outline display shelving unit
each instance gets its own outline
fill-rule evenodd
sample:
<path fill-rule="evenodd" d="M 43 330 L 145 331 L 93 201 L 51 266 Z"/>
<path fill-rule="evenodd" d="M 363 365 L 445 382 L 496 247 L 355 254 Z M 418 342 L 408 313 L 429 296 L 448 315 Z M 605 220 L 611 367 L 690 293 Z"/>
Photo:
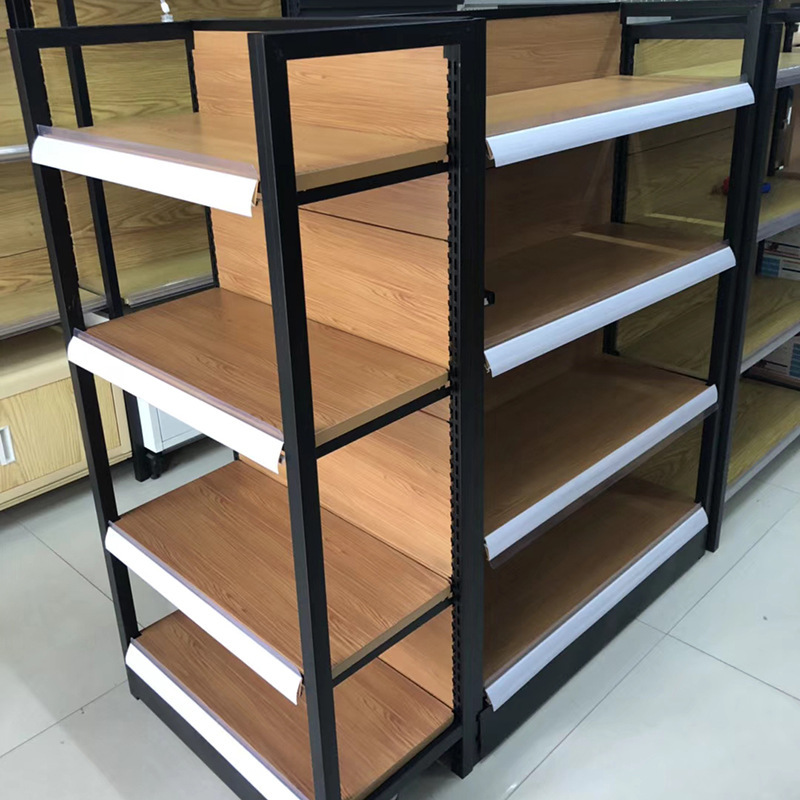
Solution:
<path fill-rule="evenodd" d="M 241 797 L 390 798 L 417 772 L 448 752 L 462 776 L 632 617 L 701 555 L 714 524 L 710 502 L 722 372 L 737 278 L 738 235 L 754 120 L 752 79 L 761 23 L 760 2 L 741 2 L 719 21 L 668 3 L 675 21 L 632 26 L 614 5 L 519 9 L 425 18 L 253 21 L 14 31 L 11 39 L 75 388 L 81 407 L 97 508 L 132 692 L 158 713 Z M 76 300 L 79 286 L 64 199 L 64 171 L 209 206 L 220 286 L 87 328 Z M 187 41 L 199 110 L 67 129 L 52 125 L 39 52 L 154 40 Z M 720 233 L 685 234 L 673 226 L 626 221 L 626 137 L 723 113 L 735 114 L 730 197 Z M 157 406 L 239 452 L 237 462 L 119 517 L 98 422 L 95 375 Z M 702 380 L 616 355 L 613 344 L 616 321 L 713 278 L 718 284 L 717 309 L 709 335 L 711 367 Z M 743 42 L 742 67 L 735 77 L 635 76 L 629 65 L 641 41 L 723 39 Z M 678 435 L 699 433 L 697 484 L 682 493 L 632 473 Z M 140 632 L 130 595 L 129 568 L 178 606 L 178 612 Z M 625 14 L 651 13 L 634 3 Z"/>

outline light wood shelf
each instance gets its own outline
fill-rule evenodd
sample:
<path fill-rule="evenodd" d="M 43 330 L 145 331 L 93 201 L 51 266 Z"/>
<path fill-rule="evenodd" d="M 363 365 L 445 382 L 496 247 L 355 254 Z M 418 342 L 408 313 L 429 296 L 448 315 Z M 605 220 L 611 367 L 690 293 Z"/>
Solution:
<path fill-rule="evenodd" d="M 717 400 L 717 390 L 691 378 L 605 355 L 582 363 L 486 413 L 485 528 L 488 557 L 493 559 L 514 545 L 529 540 L 540 526 L 579 503 L 588 493 L 597 490 L 659 443 L 701 417 Z"/>
<path fill-rule="evenodd" d="M 59 317 L 54 288 L 49 284 L 40 284 L 21 289 L 8 295 L 0 296 L 0 339 L 14 336 L 54 325 L 59 321 Z M 80 290 L 80 296 L 84 313 L 96 311 L 105 307 L 105 298 L 86 290 Z"/>
<path fill-rule="evenodd" d="M 771 185 L 770 191 L 762 195 L 758 234 L 759 241 L 767 239 L 800 224 L 800 179 L 787 175 L 775 175 L 766 179 Z"/>
<path fill-rule="evenodd" d="M 631 477 L 621 480 L 497 569 L 486 568 L 484 676 L 490 701 L 496 709 L 594 623 L 598 610 L 615 604 L 706 524 L 705 515 L 692 498 Z"/>
<path fill-rule="evenodd" d="M 54 128 L 37 138 L 32 149 L 32 160 L 37 163 L 249 216 L 251 206 L 256 200 L 258 180 L 254 123 L 251 118 L 199 113 L 178 112 L 121 120 L 73 130 Z M 446 157 L 446 143 L 384 133 L 357 131 L 295 122 L 293 131 L 297 187 L 302 190 L 373 175 L 397 169 L 444 161 Z"/>
<path fill-rule="evenodd" d="M 516 366 L 734 266 L 735 258 L 729 247 L 711 239 L 690 238 L 674 232 L 640 225 L 610 224 L 596 227 L 521 250 L 486 265 L 486 286 L 495 293 L 495 303 L 485 310 L 485 355 L 491 374 L 498 374 Z"/>
<path fill-rule="evenodd" d="M 222 289 L 211 289 L 113 320 L 74 337 L 69 349 L 70 359 L 276 472 L 282 442 L 280 401 L 271 306 Z M 356 427 L 446 384 L 448 377 L 444 368 L 309 320 L 308 327 L 317 440 L 321 445 Z"/>
<path fill-rule="evenodd" d="M 293 701 L 301 692 L 302 666 L 296 590 L 293 577 L 293 556 L 287 493 L 283 485 L 241 462 L 236 462 L 141 506 L 113 523 L 107 537 L 107 548 L 202 627 Z M 338 675 L 449 595 L 449 582 L 332 513 L 324 511 L 322 517 L 329 614 L 331 656 L 334 676 Z"/>
<path fill-rule="evenodd" d="M 580 146 L 735 108 L 754 102 L 750 86 L 736 78 L 701 78 L 615 75 L 493 95 L 487 98 L 487 122 L 486 131 L 489 153 L 496 167 Z"/>
<path fill-rule="evenodd" d="M 729 495 L 734 494 L 796 438 L 800 433 L 800 390 L 743 378 L 740 383 L 738 404 L 728 476 Z"/>
<path fill-rule="evenodd" d="M 248 779 L 264 796 L 314 798 L 306 704 L 293 705 L 284 698 L 179 612 L 144 630 L 128 649 L 127 664 L 201 733 L 222 729 L 215 739 L 217 750 L 248 774 Z M 452 723 L 452 710 L 381 660 L 376 660 L 335 688 L 337 734 L 342 794 L 344 800 L 363 798 Z"/>
<path fill-rule="evenodd" d="M 715 293 L 709 293 L 708 297 L 698 304 L 688 306 L 686 311 L 674 315 L 664 323 L 641 337 L 625 344 L 622 348 L 623 354 L 668 369 L 673 369 L 694 377 L 705 378 L 708 374 L 716 302 Z M 746 370 L 800 330 L 800 282 L 757 276 L 753 280 L 750 296 L 741 369 Z"/>
<path fill-rule="evenodd" d="M 776 85 L 779 88 L 794 85 L 800 82 L 800 53 L 793 52 L 789 53 L 781 53 L 779 57 Z"/>

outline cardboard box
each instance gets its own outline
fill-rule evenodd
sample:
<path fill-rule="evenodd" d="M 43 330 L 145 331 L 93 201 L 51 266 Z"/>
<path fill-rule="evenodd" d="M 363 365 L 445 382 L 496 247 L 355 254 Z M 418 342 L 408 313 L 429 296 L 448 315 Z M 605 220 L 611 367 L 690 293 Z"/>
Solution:
<path fill-rule="evenodd" d="M 771 353 L 759 363 L 759 366 L 771 373 L 800 380 L 800 335 L 799 334 Z"/>

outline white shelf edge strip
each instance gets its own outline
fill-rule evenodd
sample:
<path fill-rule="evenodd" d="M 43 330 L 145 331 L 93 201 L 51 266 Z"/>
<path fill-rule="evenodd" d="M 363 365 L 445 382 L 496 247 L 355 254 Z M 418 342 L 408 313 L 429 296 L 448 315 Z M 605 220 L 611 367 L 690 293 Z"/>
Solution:
<path fill-rule="evenodd" d="M 85 369 L 167 413 L 213 439 L 277 473 L 283 442 L 279 430 L 272 434 L 250 425 L 246 422 L 110 354 L 86 340 L 73 336 L 67 350 L 68 360 L 74 364 Z"/>
<path fill-rule="evenodd" d="M 566 621 L 505 672 L 486 687 L 486 693 L 494 710 L 498 709 L 548 664 L 601 618 L 708 524 L 706 512 L 702 508 L 698 509 L 589 601 Z"/>
<path fill-rule="evenodd" d="M 740 107 L 754 103 L 753 90 L 747 82 L 737 84 L 576 118 L 507 133 L 488 136 L 487 141 L 497 167 L 614 138 Z"/>
<path fill-rule="evenodd" d="M 139 548 L 113 527 L 108 527 L 104 544 L 108 551 L 125 564 L 143 580 L 279 692 L 293 703 L 297 704 L 303 677 L 299 670 L 259 642 L 160 564 L 156 559 Z"/>
<path fill-rule="evenodd" d="M 726 247 L 626 290 L 502 343 L 489 348 L 485 352 L 486 361 L 493 376 L 499 375 L 541 355 L 681 291 L 735 266 L 736 260 L 731 247 Z"/>
<path fill-rule="evenodd" d="M 718 393 L 715 386 L 710 386 L 697 396 L 666 416 L 650 427 L 539 501 L 486 536 L 485 542 L 489 561 L 493 559 L 582 496 L 610 478 L 621 469 L 643 455 L 654 446 L 696 418 L 717 401 Z"/>
<path fill-rule="evenodd" d="M 248 781 L 263 795 L 271 800 L 305 800 L 304 796 L 294 791 L 240 740 L 223 725 L 200 703 L 146 655 L 138 645 L 132 643 L 128 648 L 125 660 L 128 667 L 137 675 L 190 725 Z"/>
<path fill-rule="evenodd" d="M 32 163 L 63 170 L 198 204 L 244 216 L 252 216 L 252 208 L 258 183 L 258 177 L 235 174 L 227 171 L 137 154 L 100 145 L 66 140 L 53 135 L 39 134 L 35 140 L 31 152 Z"/>

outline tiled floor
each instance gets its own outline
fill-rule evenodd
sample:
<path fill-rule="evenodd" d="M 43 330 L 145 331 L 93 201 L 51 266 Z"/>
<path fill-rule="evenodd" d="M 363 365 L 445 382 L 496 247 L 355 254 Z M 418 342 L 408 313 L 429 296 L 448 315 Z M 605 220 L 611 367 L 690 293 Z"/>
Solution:
<path fill-rule="evenodd" d="M 574 800 L 715 800 L 800 800 L 800 446 L 795 446 L 731 502 L 718 554 L 708 555 L 629 627 L 463 782 L 437 766 L 404 793 L 400 800 Z M 82 481 L 3 514 L 0 520 L 0 798 L 14 800 L 230 800 L 234 797 L 149 711 L 130 697 L 126 687 L 104 565 L 88 486 Z M 115 468 L 119 505 L 124 510 L 225 463 L 230 453 L 204 442 L 176 455 L 177 464 L 158 481 L 137 485 L 125 467 Z M 170 608 L 141 583 L 135 584 L 139 621 L 147 625 Z"/>

